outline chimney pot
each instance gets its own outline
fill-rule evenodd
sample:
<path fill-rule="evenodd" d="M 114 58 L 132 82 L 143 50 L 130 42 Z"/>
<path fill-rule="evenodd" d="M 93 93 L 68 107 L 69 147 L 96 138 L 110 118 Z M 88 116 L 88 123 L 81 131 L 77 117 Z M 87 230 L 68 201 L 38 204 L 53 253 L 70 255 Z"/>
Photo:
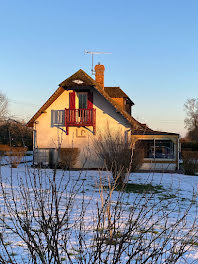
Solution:
<path fill-rule="evenodd" d="M 102 86 L 103 90 L 104 88 L 104 73 L 105 69 L 104 65 L 97 64 L 99 65 L 95 65 L 95 80 L 98 84 Z"/>

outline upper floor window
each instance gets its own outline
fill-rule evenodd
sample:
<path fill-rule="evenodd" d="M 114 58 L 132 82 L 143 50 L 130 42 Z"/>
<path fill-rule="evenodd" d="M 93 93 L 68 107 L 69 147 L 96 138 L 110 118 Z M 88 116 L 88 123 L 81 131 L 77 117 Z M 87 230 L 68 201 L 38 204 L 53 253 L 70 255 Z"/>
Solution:
<path fill-rule="evenodd" d="M 79 105 L 79 109 L 87 109 L 87 104 L 88 98 L 87 93 L 78 93 Z"/>
<path fill-rule="evenodd" d="M 63 110 L 51 110 L 51 126 L 64 126 L 65 124 L 65 111 Z"/>
<path fill-rule="evenodd" d="M 77 92 L 77 93 L 74 91 L 69 93 L 69 109 L 93 109 L 93 93 L 91 92 Z"/>

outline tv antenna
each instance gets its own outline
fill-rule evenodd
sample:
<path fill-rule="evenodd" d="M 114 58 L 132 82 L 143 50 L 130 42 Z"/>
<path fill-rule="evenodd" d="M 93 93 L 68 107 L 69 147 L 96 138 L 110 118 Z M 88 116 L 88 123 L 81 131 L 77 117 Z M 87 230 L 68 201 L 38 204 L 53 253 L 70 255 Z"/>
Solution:
<path fill-rule="evenodd" d="M 93 61 L 94 55 L 103 54 L 113 54 L 109 52 L 102 52 L 88 51 L 85 50 L 85 54 L 91 54 L 92 56 L 92 68 L 91 71 L 93 76 L 94 74 L 94 68 L 93 63 L 94 65 Z"/>

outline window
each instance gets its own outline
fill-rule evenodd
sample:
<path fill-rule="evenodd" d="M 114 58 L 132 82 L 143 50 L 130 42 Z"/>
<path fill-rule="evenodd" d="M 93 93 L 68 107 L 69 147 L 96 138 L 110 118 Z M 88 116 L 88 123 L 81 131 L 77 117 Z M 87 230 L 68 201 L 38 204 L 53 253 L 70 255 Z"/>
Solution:
<path fill-rule="evenodd" d="M 141 140 L 137 142 L 141 145 L 139 146 L 144 149 L 144 158 L 154 158 L 154 140 Z"/>
<path fill-rule="evenodd" d="M 155 140 L 155 158 L 169 159 L 173 159 L 174 157 L 174 143 L 170 140 Z"/>
<path fill-rule="evenodd" d="M 87 109 L 87 101 L 88 97 L 87 99 L 87 93 L 80 93 L 78 94 L 79 102 L 79 109 Z"/>
<path fill-rule="evenodd" d="M 140 146 L 140 147 L 144 149 L 144 158 L 148 158 L 165 159 L 174 159 L 174 143 L 170 140 L 139 140 L 138 143 Z"/>
<path fill-rule="evenodd" d="M 65 126 L 65 111 L 63 110 L 51 110 L 51 124 L 52 128 L 54 126 Z"/>

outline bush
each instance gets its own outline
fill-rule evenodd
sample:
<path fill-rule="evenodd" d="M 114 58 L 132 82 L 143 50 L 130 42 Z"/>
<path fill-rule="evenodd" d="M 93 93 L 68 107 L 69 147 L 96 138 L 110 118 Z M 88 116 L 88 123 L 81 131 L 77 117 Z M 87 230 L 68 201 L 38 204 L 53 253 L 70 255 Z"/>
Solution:
<path fill-rule="evenodd" d="M 133 151 L 133 153 L 130 171 L 132 172 L 137 171 L 139 170 L 142 165 L 144 158 L 144 149 L 140 146 L 142 145 L 138 143 L 140 142 L 136 142 L 135 147 Z"/>
<path fill-rule="evenodd" d="M 185 151 L 187 149 L 193 151 L 198 151 L 198 143 L 196 142 L 191 141 L 189 142 L 182 142 L 181 145 L 182 151 Z"/>
<path fill-rule="evenodd" d="M 79 148 L 61 148 L 60 151 L 60 159 L 59 166 L 64 169 L 69 169 L 73 168 L 76 163 L 80 152 Z"/>
<path fill-rule="evenodd" d="M 182 153 L 183 165 L 184 173 L 187 175 L 196 175 L 196 174 L 198 171 L 198 152 L 188 151 L 183 151 Z"/>

